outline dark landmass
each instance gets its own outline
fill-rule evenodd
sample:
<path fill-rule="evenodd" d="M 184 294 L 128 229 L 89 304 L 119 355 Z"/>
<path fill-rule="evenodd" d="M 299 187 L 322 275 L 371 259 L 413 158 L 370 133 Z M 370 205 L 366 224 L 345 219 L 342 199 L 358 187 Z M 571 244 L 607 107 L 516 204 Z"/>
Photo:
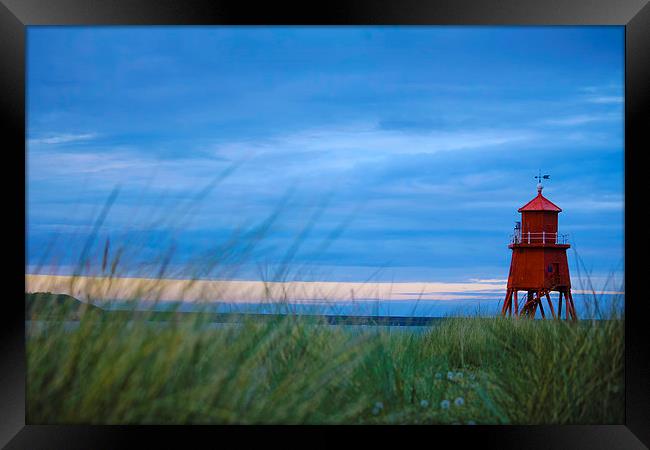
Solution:
<path fill-rule="evenodd" d="M 78 320 L 83 312 L 95 311 L 96 312 L 103 312 L 104 310 L 92 304 L 82 302 L 74 297 L 64 294 L 56 294 L 48 292 L 37 292 L 35 293 L 25 293 L 25 311 L 27 319 L 55 319 Z"/>

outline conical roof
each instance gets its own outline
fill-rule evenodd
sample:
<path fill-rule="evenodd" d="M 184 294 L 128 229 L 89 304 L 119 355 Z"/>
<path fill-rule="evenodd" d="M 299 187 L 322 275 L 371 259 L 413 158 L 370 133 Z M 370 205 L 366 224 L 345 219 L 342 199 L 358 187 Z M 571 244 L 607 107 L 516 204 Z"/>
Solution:
<path fill-rule="evenodd" d="M 563 210 L 543 196 L 541 192 L 542 188 L 538 187 L 538 195 L 522 207 L 518 209 L 518 212 L 529 211 L 547 211 L 560 212 Z"/>

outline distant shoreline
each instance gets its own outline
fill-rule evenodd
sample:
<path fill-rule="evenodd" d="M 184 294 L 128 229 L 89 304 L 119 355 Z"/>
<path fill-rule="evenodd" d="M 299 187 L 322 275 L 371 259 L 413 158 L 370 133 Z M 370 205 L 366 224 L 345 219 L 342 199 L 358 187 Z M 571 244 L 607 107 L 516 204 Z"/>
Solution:
<path fill-rule="evenodd" d="M 120 300 L 132 299 L 162 301 L 250 303 L 285 301 L 305 302 L 316 301 L 340 302 L 361 301 L 368 299 L 379 299 L 389 301 L 440 300 L 464 300 L 469 296 L 486 295 L 495 295 L 506 292 L 506 284 L 497 279 L 493 282 L 449 282 L 409 282 L 397 283 L 375 282 L 369 283 L 314 281 L 266 282 L 261 281 L 162 279 L 128 277 L 116 278 L 58 275 L 47 275 L 25 274 L 25 292 L 48 292 L 71 295 L 83 301 L 86 298 Z M 602 294 L 625 294 L 618 291 L 606 291 Z M 573 293 L 589 293 L 574 288 Z"/>
<path fill-rule="evenodd" d="M 285 300 L 306 301 L 351 301 L 371 298 L 386 300 L 458 300 L 475 293 L 490 294 L 505 291 L 505 285 L 501 283 L 364 283 L 338 282 L 305 282 L 301 281 L 279 282 L 245 281 L 159 279 L 127 277 L 121 278 L 83 277 L 26 274 L 26 291 L 46 291 L 71 295 L 83 299 L 87 294 L 94 298 L 117 299 L 132 299 L 168 301 L 209 301 L 213 300 L 248 303 L 252 302 Z"/>

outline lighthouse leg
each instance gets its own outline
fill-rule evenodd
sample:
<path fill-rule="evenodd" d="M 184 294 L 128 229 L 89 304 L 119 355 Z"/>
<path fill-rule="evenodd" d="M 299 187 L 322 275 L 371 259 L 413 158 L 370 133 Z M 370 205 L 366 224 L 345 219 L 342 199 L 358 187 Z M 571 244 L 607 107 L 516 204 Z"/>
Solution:
<path fill-rule="evenodd" d="M 577 315 L 576 313 L 574 304 L 570 290 L 569 289 L 568 294 L 571 306 L 572 319 L 575 321 L 576 319 L 577 321 Z"/>
<path fill-rule="evenodd" d="M 548 303 L 553 319 L 556 319 L 556 317 L 553 305 L 550 298 L 549 292 L 546 292 L 545 296 L 546 296 Z"/>
<path fill-rule="evenodd" d="M 517 316 L 519 315 L 518 298 L 518 293 L 515 289 L 514 294 L 515 314 L 515 316 Z"/>
<path fill-rule="evenodd" d="M 534 318 L 536 311 L 536 304 L 535 304 L 532 291 L 527 291 L 527 296 L 526 301 L 524 307 L 527 313 L 527 316 Z"/>
<path fill-rule="evenodd" d="M 534 297 L 534 292 L 532 291 L 528 291 L 527 296 L 527 300 L 526 302 L 528 307 L 530 311 L 529 317 L 534 318 L 536 314 L 538 305 L 535 298 Z"/>
<path fill-rule="evenodd" d="M 562 291 L 559 291 L 558 308 L 558 318 L 561 319 L 562 309 L 562 298 L 563 294 Z"/>
<path fill-rule="evenodd" d="M 510 310 L 511 313 L 512 307 L 511 301 L 512 297 L 512 289 L 508 289 L 507 292 L 502 309 L 501 314 L 502 316 L 506 316 Z"/>

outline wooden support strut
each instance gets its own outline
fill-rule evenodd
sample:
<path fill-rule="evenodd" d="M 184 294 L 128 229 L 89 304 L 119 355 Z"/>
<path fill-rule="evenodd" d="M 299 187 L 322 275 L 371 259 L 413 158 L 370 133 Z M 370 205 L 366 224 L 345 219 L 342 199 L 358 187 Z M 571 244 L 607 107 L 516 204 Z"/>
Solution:
<path fill-rule="evenodd" d="M 534 316 L 535 312 L 535 304 L 533 300 L 532 295 L 528 294 L 525 302 L 521 309 L 520 314 L 521 315 L 530 316 Z"/>
<path fill-rule="evenodd" d="M 508 310 L 508 306 L 511 300 L 512 293 L 512 289 L 508 289 L 504 301 L 501 312 L 501 316 L 505 316 Z"/>
<path fill-rule="evenodd" d="M 547 299 L 548 303 L 553 319 L 556 319 L 557 317 L 555 313 L 553 305 L 548 291 L 546 291 L 545 295 Z"/>
<path fill-rule="evenodd" d="M 570 290 L 567 290 L 571 307 L 571 312 L 572 318 L 575 322 L 577 320 L 577 316 L 571 292 Z"/>
<path fill-rule="evenodd" d="M 528 291 L 528 295 L 525 301 L 520 308 L 518 298 L 518 290 L 515 288 L 508 288 L 501 311 L 502 316 L 513 317 L 513 299 L 514 301 L 514 317 L 528 316 L 534 319 L 538 308 L 543 319 L 546 319 L 546 312 L 542 302 L 545 296 L 552 319 L 562 319 L 562 313 L 564 307 L 565 319 L 568 320 L 578 321 L 578 318 L 570 289 L 559 290 L 557 314 L 550 295 L 551 291 L 545 289 L 537 291 Z"/>
<path fill-rule="evenodd" d="M 564 308 L 565 319 L 574 321 L 578 320 L 574 302 L 570 290 L 559 290 L 557 312 L 550 295 L 551 291 L 547 290 L 531 291 L 523 305 L 519 308 L 518 295 L 518 290 L 510 288 L 506 296 L 506 303 L 502 309 L 502 315 L 513 316 L 513 299 L 514 301 L 514 317 L 526 316 L 535 318 L 538 308 L 543 319 L 546 319 L 546 311 L 543 304 L 545 297 L 552 319 L 561 319 Z"/>
<path fill-rule="evenodd" d="M 514 294 L 515 312 L 515 316 L 517 316 L 519 315 L 518 298 L 518 291 L 516 290 L 514 290 Z"/>

